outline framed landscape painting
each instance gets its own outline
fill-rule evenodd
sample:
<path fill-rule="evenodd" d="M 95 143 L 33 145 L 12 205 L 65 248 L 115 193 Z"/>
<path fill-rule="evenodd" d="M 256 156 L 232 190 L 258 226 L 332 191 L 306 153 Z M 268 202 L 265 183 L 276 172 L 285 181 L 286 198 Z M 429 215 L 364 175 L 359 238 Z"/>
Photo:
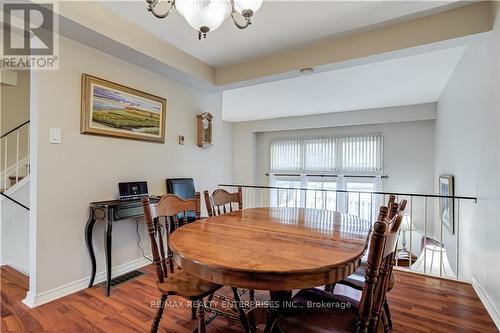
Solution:
<path fill-rule="evenodd" d="M 82 78 L 81 134 L 93 134 L 124 138 L 160 142 L 164 143 L 165 137 L 166 105 L 166 99 L 102 79 L 83 73 Z"/>
<path fill-rule="evenodd" d="M 454 234 L 454 199 L 450 198 L 440 198 L 439 201 L 440 215 L 441 223 L 448 229 L 451 234 Z M 445 196 L 454 196 L 454 177 L 449 175 L 439 175 L 439 194 Z"/>

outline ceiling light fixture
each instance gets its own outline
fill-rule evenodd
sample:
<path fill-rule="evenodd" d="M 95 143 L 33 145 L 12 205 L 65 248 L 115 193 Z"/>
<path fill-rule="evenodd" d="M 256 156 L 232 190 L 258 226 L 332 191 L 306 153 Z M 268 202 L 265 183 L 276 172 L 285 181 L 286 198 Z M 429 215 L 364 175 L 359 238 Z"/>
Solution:
<path fill-rule="evenodd" d="M 262 4 L 263 0 L 146 0 L 148 5 L 148 9 L 156 18 L 164 18 L 168 16 L 174 7 L 192 28 L 198 31 L 198 35 L 199 39 L 206 38 L 208 32 L 213 31 L 220 27 L 222 23 L 231 17 L 235 25 L 240 29 L 245 29 L 252 23 L 250 18 L 258 11 Z M 162 12 L 157 8 L 164 3 L 168 6 Z M 244 22 L 238 22 L 239 20 Z"/>

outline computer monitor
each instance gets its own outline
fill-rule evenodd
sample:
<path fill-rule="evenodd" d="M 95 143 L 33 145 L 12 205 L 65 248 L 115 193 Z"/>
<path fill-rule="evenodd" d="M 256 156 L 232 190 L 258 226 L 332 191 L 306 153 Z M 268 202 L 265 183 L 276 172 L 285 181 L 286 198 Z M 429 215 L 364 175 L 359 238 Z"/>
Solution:
<path fill-rule="evenodd" d="M 119 188 L 119 200 L 134 200 L 139 199 L 145 196 L 148 196 L 148 187 L 146 181 L 138 181 L 134 182 L 122 182 L 118 184 Z"/>

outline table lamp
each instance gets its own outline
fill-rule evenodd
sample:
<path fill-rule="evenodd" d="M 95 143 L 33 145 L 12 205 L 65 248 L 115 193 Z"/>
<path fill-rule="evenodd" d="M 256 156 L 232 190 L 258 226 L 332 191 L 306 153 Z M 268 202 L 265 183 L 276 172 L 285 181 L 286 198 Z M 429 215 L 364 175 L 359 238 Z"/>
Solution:
<path fill-rule="evenodd" d="M 414 231 L 416 230 L 415 226 L 411 220 L 410 216 L 408 214 L 404 214 L 402 223 L 400 229 L 402 233 L 402 238 L 401 245 L 402 243 L 402 248 L 398 250 L 396 260 L 397 258 L 398 265 L 403 266 L 409 266 L 416 260 L 416 256 L 411 253 L 411 249 L 409 250 L 407 249 L 406 232 L 409 231 Z"/>

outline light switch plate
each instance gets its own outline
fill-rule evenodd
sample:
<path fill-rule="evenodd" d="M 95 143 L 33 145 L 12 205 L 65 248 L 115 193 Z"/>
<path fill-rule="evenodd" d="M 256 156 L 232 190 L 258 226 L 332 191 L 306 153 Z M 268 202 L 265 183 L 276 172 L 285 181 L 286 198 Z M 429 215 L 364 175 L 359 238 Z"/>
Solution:
<path fill-rule="evenodd" d="M 49 137 L 49 142 L 52 144 L 60 144 L 62 141 L 61 129 L 55 128 L 50 128 Z"/>

